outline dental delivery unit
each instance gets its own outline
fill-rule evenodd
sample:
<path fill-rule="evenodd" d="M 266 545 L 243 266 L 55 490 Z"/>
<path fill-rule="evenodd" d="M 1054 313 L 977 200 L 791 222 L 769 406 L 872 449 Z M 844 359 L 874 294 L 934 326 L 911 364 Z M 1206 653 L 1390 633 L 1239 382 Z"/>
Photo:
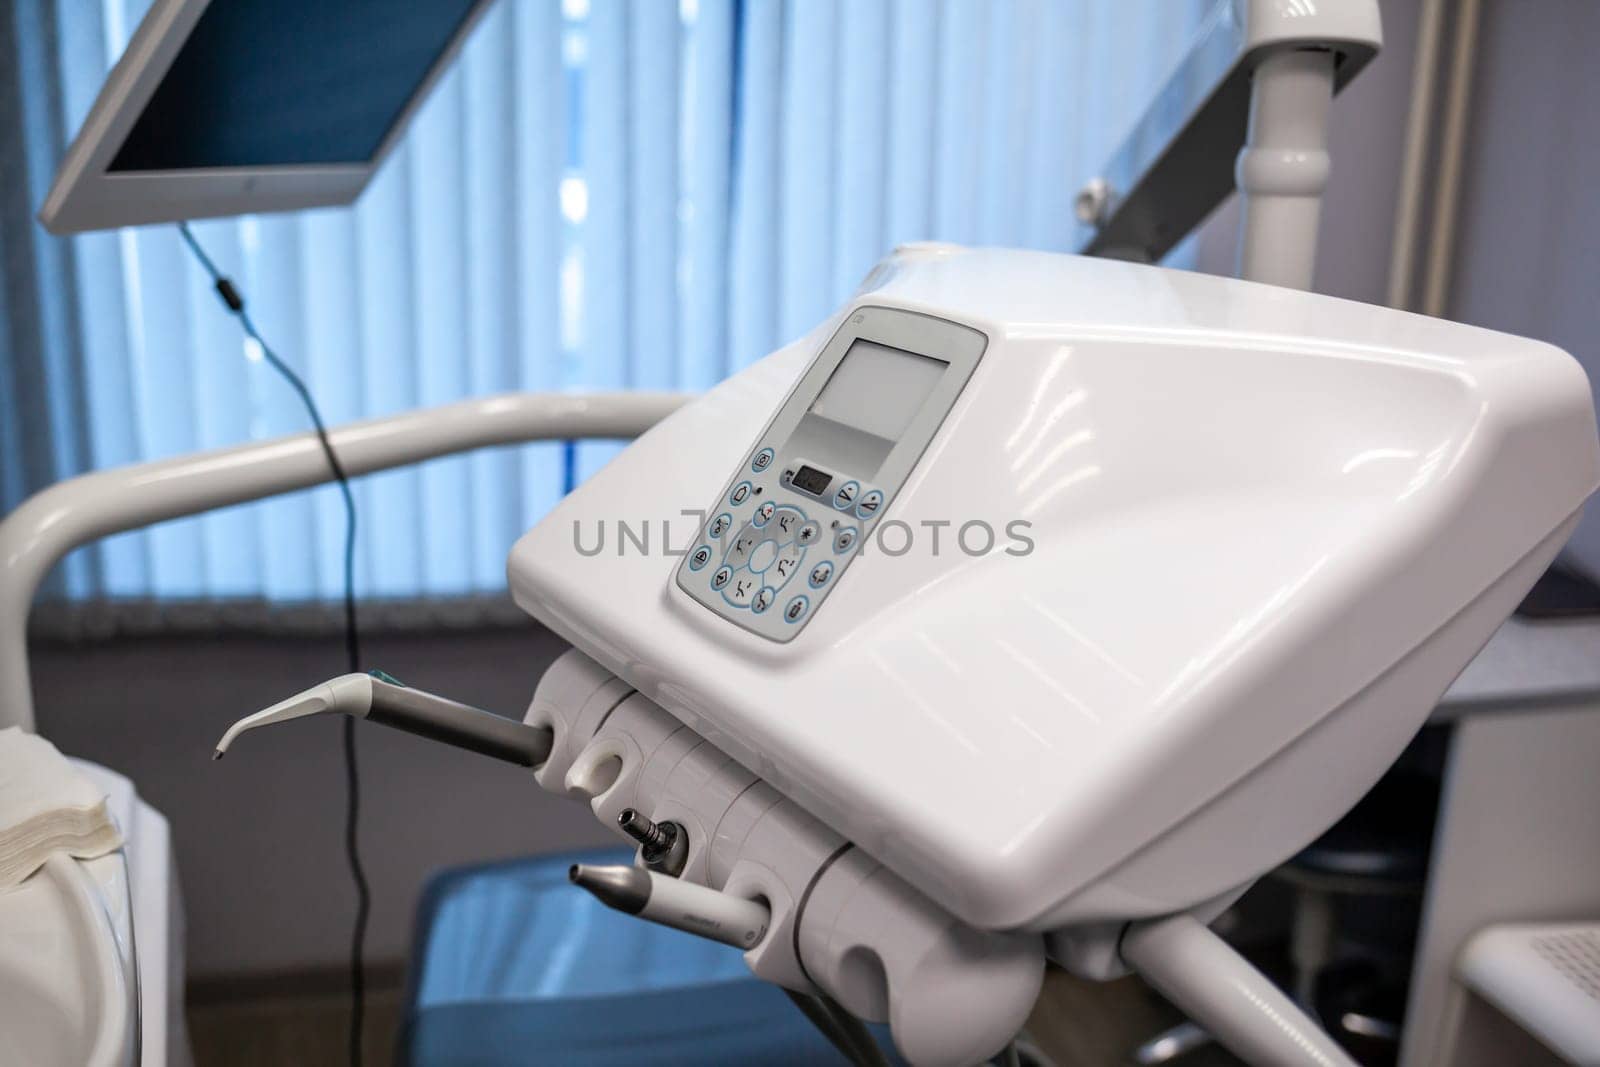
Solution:
<path fill-rule="evenodd" d="M 1395 759 L 1448 686 L 1556 555 L 1600 477 L 1594 412 L 1584 372 L 1559 349 L 1503 334 L 1283 288 L 1127 263 L 1039 253 L 912 245 L 885 261 L 832 319 L 666 418 L 565 499 L 514 546 L 507 569 L 516 603 L 574 646 L 545 673 L 521 724 L 374 677 L 345 675 L 236 724 L 218 752 L 251 727 L 327 711 L 358 715 L 529 766 L 539 785 L 588 804 L 601 821 L 640 845 L 639 869 L 575 867 L 572 879 L 616 907 L 738 945 L 757 976 L 890 1026 L 897 1049 L 915 1065 L 972 1064 L 1003 1048 L 1033 1008 L 1047 959 L 1091 979 L 1135 971 L 1252 1063 L 1350 1062 L 1303 1012 L 1205 927 L 1252 883 L 1335 823 Z M 594 530 L 633 532 L 593 551 Z"/>

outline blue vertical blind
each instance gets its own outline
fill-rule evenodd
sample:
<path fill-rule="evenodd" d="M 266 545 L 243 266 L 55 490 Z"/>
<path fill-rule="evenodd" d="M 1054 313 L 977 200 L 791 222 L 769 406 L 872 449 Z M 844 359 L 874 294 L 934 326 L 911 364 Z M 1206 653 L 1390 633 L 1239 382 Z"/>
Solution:
<path fill-rule="evenodd" d="M 332 424 L 505 390 L 704 389 L 807 329 L 845 299 L 881 254 L 900 242 L 925 239 L 1071 250 L 1084 238 L 1071 213 L 1072 194 L 1110 152 L 1183 52 L 1205 13 L 1202 0 L 501 0 L 485 17 L 359 203 L 350 208 L 197 223 L 196 234 L 249 297 L 258 326 L 310 385 Z M 59 273 L 70 306 L 35 314 L 44 367 L 45 431 L 17 442 L 31 456 L 32 481 L 303 430 L 302 410 L 226 316 L 169 226 L 56 239 L 34 232 L 34 274 Z M 500 449 L 360 479 L 359 589 L 364 596 L 452 595 L 501 588 L 505 553 L 516 536 L 621 446 L 583 441 Z M 259 597 L 294 601 L 338 595 L 342 518 L 336 497 L 324 489 L 115 537 L 69 561 L 59 590 L 72 597 Z M 31 107 L 21 150 L 32 207 L 149 0 L 20 0 L 13 33 L 53 83 L 20 91 L 54 94 L 55 107 Z M 30 403 L 21 386 L 8 392 L 11 407 Z"/>

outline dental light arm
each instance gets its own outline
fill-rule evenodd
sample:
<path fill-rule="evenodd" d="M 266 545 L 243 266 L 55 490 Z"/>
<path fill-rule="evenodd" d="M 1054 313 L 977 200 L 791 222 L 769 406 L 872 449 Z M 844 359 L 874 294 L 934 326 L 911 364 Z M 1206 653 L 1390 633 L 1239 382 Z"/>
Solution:
<path fill-rule="evenodd" d="M 213 758 L 220 759 L 240 734 L 250 730 L 313 715 L 340 712 L 526 767 L 538 766 L 550 755 L 552 731 L 528 725 L 373 675 L 354 673 L 339 676 L 234 723 L 218 742 Z"/>
<path fill-rule="evenodd" d="M 1382 36 L 1379 4 L 1372 0 L 1312 5 L 1236 1 L 1215 4 L 1190 47 L 1112 157 L 1077 195 L 1075 214 L 1093 230 L 1081 250 L 1088 255 L 1158 262 L 1236 189 L 1242 198 L 1239 277 L 1297 288 L 1310 288 L 1322 192 L 1329 172 L 1326 130 L 1330 102 L 1379 52 Z"/>

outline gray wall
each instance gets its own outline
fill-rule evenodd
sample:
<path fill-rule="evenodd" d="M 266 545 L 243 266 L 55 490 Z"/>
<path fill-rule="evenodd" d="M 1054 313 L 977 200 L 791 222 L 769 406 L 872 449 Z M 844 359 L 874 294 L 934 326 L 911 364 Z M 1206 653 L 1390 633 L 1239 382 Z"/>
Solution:
<path fill-rule="evenodd" d="M 1480 32 L 1470 132 L 1465 158 L 1449 318 L 1550 341 L 1578 357 L 1594 383 L 1600 383 L 1600 109 L 1600 5 L 1590 0 L 1543 0 L 1538 5 L 1509 0 L 1487 0 Z M 1592 507 L 1571 542 L 1571 551 L 1590 573 L 1600 577 L 1600 508 Z"/>
<path fill-rule="evenodd" d="M 222 762 L 209 758 L 215 742 L 232 721 L 343 670 L 339 638 L 230 638 L 140 638 L 72 645 L 37 642 L 33 654 L 39 730 L 65 752 L 103 764 L 132 778 L 144 798 L 169 817 L 188 915 L 189 975 L 202 978 L 342 966 L 347 951 L 354 898 L 343 854 L 344 795 L 338 721 L 315 719 L 247 734 Z M 418 891 L 431 870 L 454 864 L 612 842 L 585 807 L 543 792 L 525 770 L 361 722 L 357 729 L 362 773 L 362 850 L 374 893 L 368 957 L 378 963 L 400 961 L 405 956 Z M 563 646 L 531 623 L 526 629 L 368 638 L 365 661 L 419 687 L 520 717 L 544 668 Z"/>

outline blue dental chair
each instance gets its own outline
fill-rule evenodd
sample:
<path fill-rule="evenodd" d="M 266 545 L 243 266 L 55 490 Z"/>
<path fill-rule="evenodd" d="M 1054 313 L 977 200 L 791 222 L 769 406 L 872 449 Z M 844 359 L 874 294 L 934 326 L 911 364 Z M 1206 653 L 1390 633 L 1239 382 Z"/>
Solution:
<path fill-rule="evenodd" d="M 494 1067 L 537 1064 L 607 1067 L 628 1065 L 841 1064 L 846 1060 L 779 989 L 752 976 L 738 950 L 615 912 L 569 884 L 567 872 L 571 863 L 631 863 L 631 851 L 607 849 L 452 869 L 434 877 L 421 899 L 398 1061 L 413 1067 Z M 885 1056 L 897 1064 L 885 1027 L 870 1028 Z"/>

